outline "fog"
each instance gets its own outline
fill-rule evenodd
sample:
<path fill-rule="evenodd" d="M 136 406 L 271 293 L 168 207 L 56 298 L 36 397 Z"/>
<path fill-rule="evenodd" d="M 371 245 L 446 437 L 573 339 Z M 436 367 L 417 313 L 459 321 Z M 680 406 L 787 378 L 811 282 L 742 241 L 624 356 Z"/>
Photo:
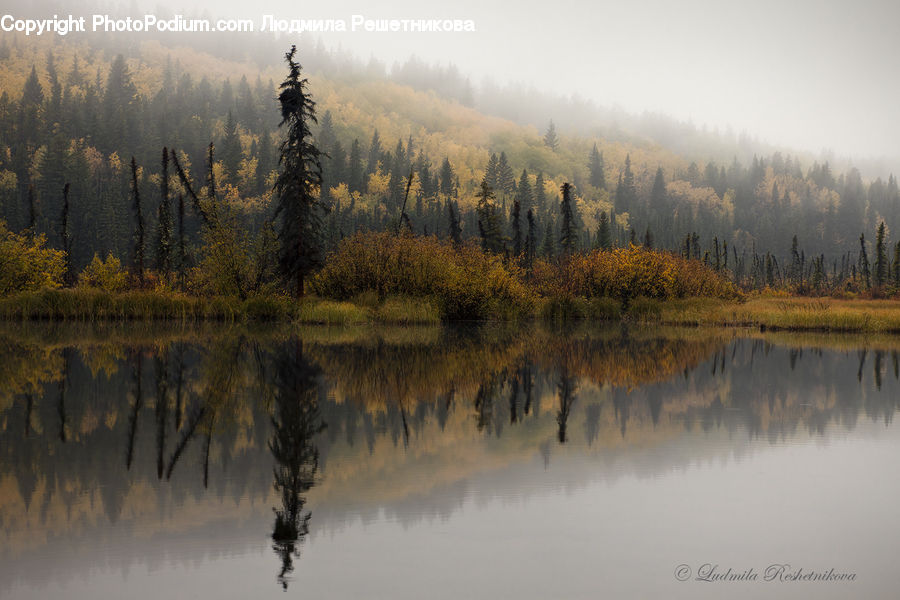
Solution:
<path fill-rule="evenodd" d="M 266 14 L 282 19 L 344 19 L 358 13 L 370 19 L 458 18 L 474 20 L 477 30 L 469 33 L 317 33 L 326 47 L 345 50 L 363 60 L 373 57 L 389 65 L 415 56 L 429 63 L 453 64 L 476 85 L 515 83 L 633 113 L 660 113 L 712 130 L 746 133 L 770 144 L 861 161 L 877 157 L 899 158 L 900 121 L 895 106 L 900 93 L 900 5 L 889 0 L 871 0 L 853 3 L 830 0 L 761 0 L 741 3 L 706 0 L 638 0 L 627 2 L 564 0 L 549 2 L 523 0 L 515 5 L 472 0 L 430 4 L 411 0 L 334 0 L 324 3 L 266 0 L 250 3 L 243 0 L 183 0 L 177 4 L 179 14 L 249 18 L 259 28 Z M 130 0 L 126 13 L 173 14 L 168 0 Z M 28 2 L 28 12 L 35 13 L 40 2 Z"/>
<path fill-rule="evenodd" d="M 355 13 L 371 18 L 472 18 L 478 27 L 476 33 L 369 33 L 321 34 L 326 46 L 339 46 L 363 58 L 374 56 L 389 63 L 406 59 L 412 54 L 431 62 L 454 63 L 476 83 L 516 81 L 568 95 L 575 94 L 604 106 L 618 106 L 632 113 L 660 112 L 712 129 L 744 131 L 769 142 L 817 152 L 828 149 L 843 157 L 899 156 L 900 122 L 895 105 L 900 94 L 900 4 L 886 0 L 847 2 L 815 0 L 736 2 L 708 0 L 640 0 L 628 2 L 561 0 L 554 2 L 522 1 L 516 4 L 467 0 L 450 3 L 425 3 L 408 0 L 372 1 L 339 0 L 320 4 L 269 0 L 248 5 L 240 0 L 185 0 L 183 7 L 261 20 L 263 13 L 285 18 L 348 18 Z"/>

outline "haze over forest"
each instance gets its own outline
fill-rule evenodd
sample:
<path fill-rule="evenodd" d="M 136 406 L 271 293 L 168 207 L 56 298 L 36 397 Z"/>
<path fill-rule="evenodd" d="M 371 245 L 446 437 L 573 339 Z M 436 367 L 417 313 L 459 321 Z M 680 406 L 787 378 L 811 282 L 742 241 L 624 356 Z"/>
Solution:
<path fill-rule="evenodd" d="M 833 5 L 733 11 L 697 3 L 603 6 L 561 2 L 551 7 L 519 6 L 514 12 L 463 2 L 444 8 L 405 4 L 302 6 L 270 3 L 251 7 L 227 1 L 214 7 L 187 3 L 178 10 L 187 17 L 254 19 L 256 33 L 83 33 L 60 36 L 0 35 L 0 216 L 12 230 L 44 233 L 50 246 L 68 247 L 73 269 L 82 269 L 95 254 L 133 260 L 134 216 L 130 191 L 139 186 L 148 203 L 139 226 L 156 233 L 161 148 L 171 148 L 202 188 L 209 142 L 216 144 L 214 187 L 204 192 L 236 210 L 235 242 L 247 246 L 270 218 L 280 131 L 275 99 L 285 48 L 295 42 L 317 109 L 316 143 L 324 153 L 321 199 L 327 214 L 322 236 L 326 253 L 355 231 L 394 230 L 403 219 L 414 233 L 461 240 L 478 239 L 495 253 L 553 258 L 557 253 L 642 244 L 701 259 L 745 288 L 815 282 L 835 286 L 865 272 L 872 252 L 882 268 L 893 248 L 892 279 L 900 279 L 900 197 L 892 148 L 900 122 L 891 111 L 893 43 L 884 30 L 892 9 L 882 2 L 851 14 Z M 368 18 L 462 18 L 476 21 L 475 33 L 342 33 L 276 35 L 258 31 L 264 17 L 349 20 L 356 12 Z M 75 15 L 172 16 L 168 8 L 79 7 Z M 16 17 L 47 18 L 73 10 L 41 2 L 9 6 Z M 186 215 L 186 244 L 199 250 L 201 228 L 196 214 Z M 63 218 L 62 188 L 69 182 L 73 215 Z M 560 187 L 570 182 L 571 205 L 561 209 Z M 494 193 L 492 203 L 482 197 L 482 183 Z M 827 145 L 835 151 L 809 151 Z"/>
<path fill-rule="evenodd" d="M 888 157 L 891 171 L 899 159 L 900 120 L 896 117 L 895 100 L 900 94 L 900 43 L 896 34 L 900 8 L 889 0 L 854 2 L 803 0 L 787 3 L 763 0 L 751 4 L 705 0 L 623 2 L 564 0 L 552 4 L 523 0 L 512 10 L 492 2 L 460 0 L 451 4 L 390 0 L 376 3 L 348 0 L 319 3 L 270 0 L 249 4 L 241 0 L 184 0 L 175 12 L 166 1 L 133 0 L 129 3 L 97 3 L 97 11 L 134 15 L 145 12 L 254 19 L 258 28 L 266 13 L 281 18 L 348 18 L 355 13 L 371 18 L 464 18 L 476 21 L 478 32 L 465 34 L 317 33 L 327 48 L 344 50 L 364 61 L 373 58 L 389 66 L 415 56 L 429 63 L 451 64 L 484 91 L 513 82 L 521 86 L 634 114 L 667 115 L 701 128 L 757 138 L 773 145 L 840 159 L 851 158 L 865 174 L 869 159 Z M 9 2 L 4 12 L 50 17 L 53 11 L 89 13 L 89 5 L 60 7 L 58 2 Z M 220 49 L 231 55 L 242 41 L 255 44 L 254 34 L 231 37 Z M 558 114 L 555 119 L 564 127 L 583 129 L 585 124 Z M 186 35 L 179 36 L 177 44 L 190 43 Z M 872 175 L 887 176 L 884 166 Z M 614 111 L 613 120 L 625 117 Z"/>

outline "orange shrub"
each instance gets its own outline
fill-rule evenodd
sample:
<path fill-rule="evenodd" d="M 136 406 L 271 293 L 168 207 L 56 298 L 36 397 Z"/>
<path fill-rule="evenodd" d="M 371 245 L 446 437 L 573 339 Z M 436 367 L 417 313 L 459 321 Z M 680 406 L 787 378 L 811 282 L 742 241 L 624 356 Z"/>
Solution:
<path fill-rule="evenodd" d="M 586 255 L 575 255 L 561 260 L 559 266 L 538 260 L 533 271 L 533 283 L 542 296 L 596 297 L 606 296 L 625 301 L 640 296 L 657 299 L 679 298 L 697 296 L 727 298 L 738 297 L 737 289 L 725 278 L 699 261 L 685 259 L 669 252 L 633 247 L 627 249 L 621 248 L 605 251 L 596 250 Z"/>
<path fill-rule="evenodd" d="M 359 233 L 341 242 L 336 252 L 327 257 L 324 268 L 310 281 L 313 291 L 320 296 L 340 300 L 349 300 L 361 294 L 375 291 L 380 300 L 392 295 L 429 298 L 439 307 L 444 318 L 455 319 L 522 316 L 533 311 L 533 294 L 522 282 L 522 274 L 517 268 L 506 265 L 500 257 L 484 253 L 472 244 L 457 247 L 432 237 L 397 236 L 389 233 Z"/>

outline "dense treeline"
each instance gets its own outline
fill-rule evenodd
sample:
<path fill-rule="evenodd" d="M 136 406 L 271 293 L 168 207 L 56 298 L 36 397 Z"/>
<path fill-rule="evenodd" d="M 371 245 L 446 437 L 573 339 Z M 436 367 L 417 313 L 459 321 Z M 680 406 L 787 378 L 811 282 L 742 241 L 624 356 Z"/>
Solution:
<path fill-rule="evenodd" d="M 456 102 L 413 93 L 390 83 L 375 87 L 363 77 L 357 85 L 315 80 L 323 89 L 318 122 L 309 129 L 321 154 L 321 184 L 318 189 L 320 248 L 329 251 L 356 231 L 409 231 L 459 242 L 478 240 L 485 251 L 507 257 L 522 257 L 528 269 L 537 257 L 552 261 L 574 253 L 634 245 L 666 249 L 703 262 L 747 288 L 789 286 L 799 291 L 883 288 L 900 280 L 900 261 L 889 232 L 900 225 L 900 190 L 895 176 L 865 183 L 857 169 L 836 175 L 828 162 L 804 165 L 799 158 L 777 152 L 747 163 L 688 162 L 659 148 L 559 134 L 552 121 L 544 134 L 486 118 Z M 145 269 L 163 274 L 163 282 L 185 285 L 189 269 L 196 290 L 246 295 L 263 289 L 273 255 L 279 148 L 286 134 L 278 128 L 276 90 L 269 72 L 236 81 L 193 76 L 176 58 L 154 63 L 70 52 L 66 48 L 48 51 L 22 71 L 20 85 L 0 94 L 0 216 L 11 230 L 46 236 L 47 246 L 65 251 L 64 282 L 73 283 L 86 266 L 96 271 L 116 259 L 143 278 Z M 0 50 L 6 64 L 23 66 L 33 52 L 17 38 L 2 38 Z M 395 80 L 422 79 L 430 67 L 414 62 L 395 70 Z M 459 123 L 473 120 L 490 135 L 476 138 Z M 416 103 L 425 101 L 440 117 L 424 117 Z M 873 231 L 883 222 L 886 226 L 868 242 L 859 234 Z M 451 69 L 444 80 L 466 87 Z M 224 263 L 224 274 L 207 271 Z"/>

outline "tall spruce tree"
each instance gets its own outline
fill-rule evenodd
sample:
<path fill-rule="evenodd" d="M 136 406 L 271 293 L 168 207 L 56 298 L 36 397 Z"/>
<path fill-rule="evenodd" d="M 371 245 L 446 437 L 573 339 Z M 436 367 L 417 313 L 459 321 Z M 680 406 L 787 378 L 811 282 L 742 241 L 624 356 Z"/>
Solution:
<path fill-rule="evenodd" d="M 501 230 L 500 217 L 493 202 L 494 196 L 493 190 L 483 180 L 478 196 L 477 212 L 479 233 L 481 238 L 481 246 L 484 251 L 495 253 L 503 253 L 505 248 L 505 241 Z"/>
<path fill-rule="evenodd" d="M 280 267 L 286 283 L 297 298 L 303 295 L 305 278 L 320 262 L 320 240 L 321 218 L 318 200 L 318 189 L 321 183 L 321 152 L 313 142 L 310 128 L 311 124 L 316 122 L 314 102 L 307 91 L 308 80 L 301 75 L 301 65 L 295 61 L 296 45 L 285 56 L 290 72 L 280 86 L 279 100 L 281 108 L 281 121 L 279 125 L 287 127 L 287 134 L 280 148 L 280 171 L 274 187 L 277 197 L 276 217 L 281 219 L 278 234 L 280 245 Z"/>
<path fill-rule="evenodd" d="M 132 205 L 135 215 L 135 230 L 133 254 L 135 274 L 140 286 L 143 287 L 144 283 L 145 259 L 145 227 L 139 188 L 138 171 L 136 160 L 132 155 L 131 162 L 131 169 Z"/>
<path fill-rule="evenodd" d="M 865 290 L 871 287 L 871 276 L 870 265 L 868 257 L 864 235 L 861 233 L 859 238 L 860 246 L 860 250 L 858 258 L 858 272 Z"/>
<path fill-rule="evenodd" d="M 164 281 L 168 281 L 171 270 L 172 219 L 168 175 L 168 148 L 164 147 L 162 153 L 160 181 L 160 202 L 158 208 L 158 213 L 156 239 L 156 267 Z"/>
<path fill-rule="evenodd" d="M 544 136 L 544 144 L 550 148 L 554 153 L 558 148 L 559 144 L 559 140 L 554 122 L 551 120 L 549 124 L 548 128 Z"/>
<path fill-rule="evenodd" d="M 633 172 L 632 173 L 630 153 L 626 158 L 624 171 L 620 177 L 615 194 L 615 208 L 618 213 L 626 212 L 634 209 L 637 195 Z"/>
<path fill-rule="evenodd" d="M 519 257 L 523 250 L 522 246 L 523 242 L 521 223 L 521 206 L 518 200 L 515 200 L 510 215 L 510 224 L 512 231 L 513 252 L 514 256 Z"/>
<path fill-rule="evenodd" d="M 69 230 L 69 222 L 70 208 L 69 197 L 70 185 L 67 181 L 64 186 L 61 219 L 61 227 L 60 232 L 65 261 L 65 266 L 64 281 L 66 285 L 71 285 L 74 280 L 74 275 L 72 263 L 71 240 Z"/>
<path fill-rule="evenodd" d="M 528 226 L 525 241 L 525 250 L 524 248 L 525 264 L 526 268 L 530 269 L 532 268 L 537 248 L 537 238 L 536 223 L 533 209 L 529 209 L 527 213 L 527 222 Z"/>
<path fill-rule="evenodd" d="M 650 200 L 651 210 L 662 210 L 666 197 L 666 185 L 662 168 L 658 166 L 651 191 Z"/>
<path fill-rule="evenodd" d="M 596 236 L 594 246 L 596 249 L 606 250 L 610 249 L 612 245 L 611 240 L 611 235 L 609 219 L 606 212 L 602 211 L 599 216 Z"/>
<path fill-rule="evenodd" d="M 881 221 L 877 230 L 876 239 L 875 259 L 874 268 L 874 283 L 877 288 L 881 288 L 887 282 L 888 276 L 888 259 L 886 247 L 886 227 L 884 221 Z"/>
<path fill-rule="evenodd" d="M 562 198 L 560 205 L 561 224 L 560 233 L 560 250 L 563 255 L 571 255 L 577 250 L 578 235 L 575 212 L 574 200 L 572 197 L 572 187 L 570 183 L 566 182 L 561 186 Z"/>
<path fill-rule="evenodd" d="M 590 171 L 589 181 L 592 186 L 598 189 L 605 189 L 606 185 L 605 176 L 605 170 L 603 156 L 595 143 L 593 146 L 589 159 L 589 173 Z"/>
<path fill-rule="evenodd" d="M 225 171 L 227 182 L 234 184 L 238 183 L 238 172 L 240 168 L 242 157 L 242 152 L 239 134 L 237 128 L 237 122 L 229 109 L 224 127 L 224 134 L 222 142 L 221 153 L 222 161 Z"/>
<path fill-rule="evenodd" d="M 448 233 L 450 238 L 454 244 L 459 245 L 462 241 L 461 235 L 462 231 L 458 214 L 454 206 L 453 200 L 448 198 L 447 203 L 448 221 L 449 219 Z"/>

